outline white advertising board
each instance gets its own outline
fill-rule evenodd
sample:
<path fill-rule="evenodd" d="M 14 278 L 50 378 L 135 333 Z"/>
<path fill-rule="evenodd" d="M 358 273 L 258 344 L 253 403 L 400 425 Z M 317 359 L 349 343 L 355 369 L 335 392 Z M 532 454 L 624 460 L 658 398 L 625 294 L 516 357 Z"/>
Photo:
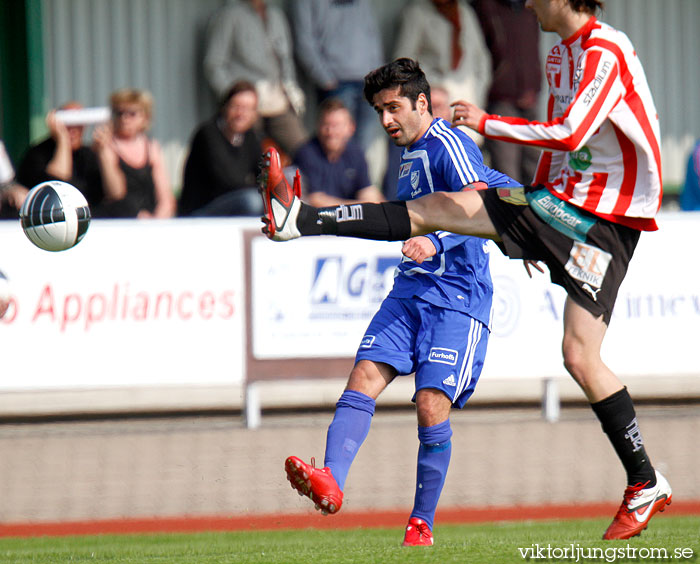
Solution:
<path fill-rule="evenodd" d="M 353 356 L 366 327 L 393 284 L 393 274 L 401 255 L 401 244 L 332 237 L 308 237 L 284 243 L 274 243 L 261 236 L 252 240 L 252 283 L 251 287 L 252 311 L 253 356 L 260 359 L 287 358 L 327 358 Z"/>
<path fill-rule="evenodd" d="M 53 253 L 35 248 L 25 237 L 17 221 L 0 222 L 0 268 L 9 279 L 13 301 L 4 319 L 0 320 L 0 389 L 52 388 L 237 383 L 244 381 L 245 351 L 245 315 L 242 232 L 236 220 L 163 220 L 141 221 L 94 220 L 82 242 L 68 251 Z"/>
<path fill-rule="evenodd" d="M 400 257 L 400 244 L 325 237 L 315 237 L 279 244 L 259 238 L 252 241 L 252 269 L 253 355 L 258 359 L 352 357 L 370 319 L 391 287 L 394 268 Z M 700 221 L 696 214 L 666 214 L 659 218 L 661 230 L 643 234 L 620 293 L 603 351 L 604 361 L 619 375 L 700 374 L 700 358 L 695 351 L 700 333 L 700 264 L 688 251 L 700 237 Z M 549 282 L 549 275 L 536 272 L 530 280 L 521 262 L 508 259 L 492 244 L 491 270 L 495 288 L 493 325 L 483 377 L 553 377 L 566 375 L 560 357 L 565 291 Z"/>

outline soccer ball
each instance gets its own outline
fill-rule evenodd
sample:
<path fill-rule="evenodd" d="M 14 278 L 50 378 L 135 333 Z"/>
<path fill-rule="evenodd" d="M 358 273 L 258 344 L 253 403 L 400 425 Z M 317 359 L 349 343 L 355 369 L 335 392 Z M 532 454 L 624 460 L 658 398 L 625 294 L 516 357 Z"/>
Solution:
<path fill-rule="evenodd" d="M 20 211 L 20 222 L 25 234 L 33 244 L 42 249 L 49 251 L 61 251 L 71 248 L 81 241 L 88 229 L 91 217 L 88 204 L 82 193 L 76 188 L 68 183 L 60 181 L 50 181 L 39 184 L 30 190 Z"/>

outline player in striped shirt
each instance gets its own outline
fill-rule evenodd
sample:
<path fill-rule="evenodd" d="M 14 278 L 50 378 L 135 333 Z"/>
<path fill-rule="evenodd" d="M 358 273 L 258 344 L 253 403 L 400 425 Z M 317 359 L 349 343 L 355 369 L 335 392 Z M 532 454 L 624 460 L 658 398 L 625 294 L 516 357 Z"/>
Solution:
<path fill-rule="evenodd" d="M 481 371 L 488 341 L 493 289 L 489 270 L 488 249 L 484 239 L 439 231 L 407 240 L 403 248 L 404 259 L 398 266 L 393 288 L 370 323 L 359 347 L 346 389 L 338 401 L 334 418 L 328 430 L 324 468 L 317 469 L 294 456 L 287 458 L 286 469 L 293 487 L 314 500 L 318 509 L 335 514 L 342 505 L 345 482 L 351 463 L 368 432 L 377 397 L 396 376 L 415 373 L 416 402 L 419 444 L 415 498 L 404 540 L 405 546 L 432 545 L 434 515 L 450 461 L 452 432 L 449 418 L 451 407 L 462 408 L 473 392 Z M 519 186 L 514 180 L 485 166 L 479 148 L 463 131 L 452 129 L 444 119 L 432 117 L 429 84 L 416 62 L 405 58 L 376 71 L 365 83 L 376 93 L 374 107 L 381 113 L 391 113 L 394 126 L 386 129 L 397 145 L 404 147 L 398 174 L 398 198 L 408 200 L 438 191 L 453 192 L 478 185 Z M 339 215 L 352 216 L 352 204 L 339 207 Z"/>
<path fill-rule="evenodd" d="M 535 185 L 521 190 L 438 192 L 410 201 L 360 205 L 351 221 L 336 222 L 331 210 L 310 208 L 294 197 L 282 202 L 271 189 L 267 191 L 277 204 L 267 218 L 273 228 L 266 230 L 271 239 L 284 240 L 313 233 L 320 228 L 322 233 L 373 239 L 400 240 L 440 229 L 493 239 L 509 257 L 547 263 L 552 281 L 566 288 L 563 347 L 564 365 L 583 390 L 627 473 L 627 484 L 619 510 L 604 535 L 604 539 L 625 539 L 642 533 L 652 516 L 671 502 L 672 489 L 665 478 L 654 469 L 647 454 L 630 395 L 623 384 L 601 359 L 601 347 L 620 286 L 642 231 L 656 230 L 655 216 L 661 200 L 661 174 L 658 118 L 642 67 L 627 36 L 595 19 L 600 0 L 528 0 L 544 31 L 555 31 L 562 39 L 549 53 L 546 70 L 550 86 L 549 119 L 541 123 L 490 115 L 466 102 L 457 103 L 454 124 L 464 124 L 488 136 L 543 148 Z"/>

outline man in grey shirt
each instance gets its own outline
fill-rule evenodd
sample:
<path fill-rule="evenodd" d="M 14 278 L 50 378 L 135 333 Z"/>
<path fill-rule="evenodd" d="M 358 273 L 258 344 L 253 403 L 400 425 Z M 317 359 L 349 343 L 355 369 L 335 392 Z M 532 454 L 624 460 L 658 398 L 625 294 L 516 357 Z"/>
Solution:
<path fill-rule="evenodd" d="M 367 73 L 385 62 L 377 21 L 371 5 L 367 0 L 297 0 L 291 3 L 291 17 L 294 33 L 296 54 L 301 66 L 316 87 L 320 101 L 331 97 L 341 99 L 352 115 L 356 124 L 355 141 L 366 151 L 373 140 L 381 134 L 374 112 L 364 99 L 363 93 L 364 77 Z"/>
<path fill-rule="evenodd" d="M 308 138 L 308 134 L 299 116 L 304 111 L 304 96 L 296 78 L 291 35 L 285 14 L 280 8 L 263 0 L 241 0 L 230 2 L 214 14 L 210 22 L 206 39 L 204 62 L 205 75 L 219 100 L 238 80 L 245 80 L 254 84 L 258 95 L 258 111 L 262 118 L 265 135 L 273 138 L 290 157 Z"/>

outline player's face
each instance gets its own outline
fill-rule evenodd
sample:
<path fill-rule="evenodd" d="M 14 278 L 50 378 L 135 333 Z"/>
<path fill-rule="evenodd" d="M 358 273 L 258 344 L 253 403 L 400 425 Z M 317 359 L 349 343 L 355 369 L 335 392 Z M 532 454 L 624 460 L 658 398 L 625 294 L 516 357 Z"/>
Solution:
<path fill-rule="evenodd" d="M 429 116 L 426 123 L 427 107 L 427 99 L 424 94 L 420 94 L 414 106 L 409 98 L 400 95 L 398 86 L 397 88 L 382 90 L 375 95 L 373 101 L 373 107 L 378 114 L 382 125 L 393 142 L 398 146 L 409 146 L 419 139 L 425 132 L 431 121 Z"/>
<path fill-rule="evenodd" d="M 533 11 L 536 15 L 542 31 L 548 32 L 557 30 L 557 24 L 562 11 L 566 6 L 568 0 L 526 0 L 526 7 Z"/>

